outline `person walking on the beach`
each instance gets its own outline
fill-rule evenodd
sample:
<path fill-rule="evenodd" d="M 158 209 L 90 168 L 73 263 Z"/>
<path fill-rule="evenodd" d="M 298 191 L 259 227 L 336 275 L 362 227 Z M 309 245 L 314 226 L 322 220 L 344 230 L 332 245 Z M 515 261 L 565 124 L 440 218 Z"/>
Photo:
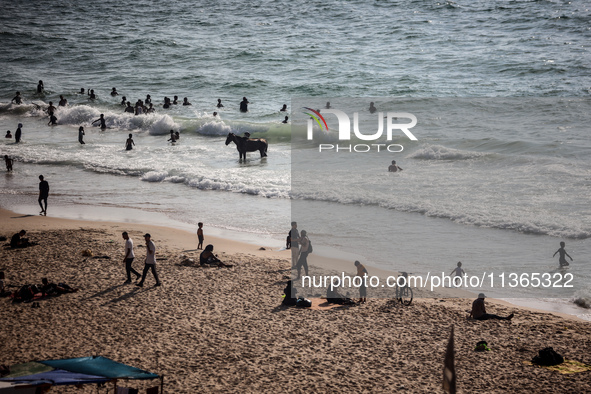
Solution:
<path fill-rule="evenodd" d="M 145 264 L 143 272 L 141 281 L 136 285 L 142 288 L 146 277 L 148 270 L 152 269 L 151 270 L 156 282 L 155 286 L 161 286 L 161 283 L 158 277 L 156 269 L 156 262 L 155 253 L 156 249 L 154 244 L 151 240 L 151 235 L 148 233 L 144 235 L 146 246 L 146 255 Z"/>
<path fill-rule="evenodd" d="M 292 227 L 289 233 L 290 241 L 291 245 L 292 267 L 293 270 L 296 267 L 299 255 L 299 241 L 300 237 L 299 233 L 297 229 L 297 222 L 294 221 L 290 223 Z"/>
<path fill-rule="evenodd" d="M 13 168 L 13 159 L 11 158 L 7 155 L 5 155 L 4 158 L 6 166 L 8 172 L 11 172 Z"/>
<path fill-rule="evenodd" d="M 367 295 L 366 280 L 368 273 L 367 269 L 359 261 L 355 261 L 354 265 L 355 265 L 357 269 L 357 274 L 355 275 L 363 279 L 360 287 L 359 288 L 359 293 L 360 297 L 359 302 L 361 303 L 365 303 Z"/>
<path fill-rule="evenodd" d="M 23 123 L 19 123 L 15 133 L 15 143 L 19 143 L 21 141 L 22 131 L 21 129 L 23 125 L 21 124 Z"/>
<path fill-rule="evenodd" d="M 135 145 L 135 144 L 132 138 L 132 134 L 130 132 L 129 137 L 126 141 L 126 150 L 132 150 Z"/>
<path fill-rule="evenodd" d="M 100 114 L 100 118 L 92 122 L 92 126 L 93 125 L 98 122 L 100 122 L 100 128 L 104 130 L 105 129 L 107 128 L 106 123 L 104 116 L 104 114 Z"/>
<path fill-rule="evenodd" d="M 396 161 L 394 160 L 393 160 L 391 165 L 388 167 L 388 171 L 391 172 L 393 172 L 402 171 L 403 169 L 396 165 Z"/>
<path fill-rule="evenodd" d="M 560 242 L 560 248 L 554 253 L 553 258 L 558 252 L 559 254 L 559 263 L 561 267 L 569 266 L 569 264 L 566 260 L 565 256 L 567 256 L 573 261 L 572 257 L 566 252 L 565 247 L 565 242 Z"/>
<path fill-rule="evenodd" d="M 79 127 L 78 140 L 80 144 L 85 144 L 83 138 L 85 134 L 83 126 L 81 126 Z"/>
<path fill-rule="evenodd" d="M 461 278 L 465 275 L 465 271 L 462 268 L 462 263 L 458 261 L 457 266 L 450 274 L 451 275 L 456 275 L 452 278 L 452 282 L 456 287 L 456 283 L 462 284 L 462 280 Z M 459 276 L 460 280 L 456 280 L 455 278 L 458 278 Z"/>
<path fill-rule="evenodd" d="M 308 250 L 310 242 L 307 236 L 307 232 L 304 230 L 302 230 L 300 239 L 299 237 L 300 249 L 299 247 L 300 253 L 299 258 L 296 266 L 297 270 L 297 276 L 296 281 L 301 277 L 301 268 L 304 267 L 305 275 L 308 276 L 308 270 L 307 257 L 309 253 Z"/>
<path fill-rule="evenodd" d="M 485 303 L 484 305 L 485 293 L 480 293 L 477 299 L 473 302 L 472 306 L 472 310 L 470 316 L 477 320 L 487 320 L 491 319 L 506 320 L 510 320 L 514 317 L 513 313 L 506 317 L 502 317 L 497 315 L 491 314 L 486 313 Z"/>
<path fill-rule="evenodd" d="M 48 182 L 44 180 L 44 176 L 40 174 L 39 179 L 40 180 L 39 187 L 39 196 L 38 201 L 40 206 L 42 210 L 41 209 L 40 215 L 42 215 L 46 216 L 47 212 L 47 201 L 49 190 L 49 186 Z"/>
<path fill-rule="evenodd" d="M 135 257 L 133 250 L 133 241 L 129 237 L 127 232 L 122 232 L 122 236 L 125 241 L 125 255 L 123 261 L 125 263 L 127 279 L 127 281 L 123 283 L 127 284 L 131 283 L 131 273 L 135 274 L 138 280 L 141 276 L 136 270 L 132 268 L 132 263 Z"/>
<path fill-rule="evenodd" d="M 204 235 L 203 234 L 203 223 L 201 222 L 198 223 L 198 228 L 197 233 L 199 242 L 197 248 L 198 250 L 203 248 Z"/>

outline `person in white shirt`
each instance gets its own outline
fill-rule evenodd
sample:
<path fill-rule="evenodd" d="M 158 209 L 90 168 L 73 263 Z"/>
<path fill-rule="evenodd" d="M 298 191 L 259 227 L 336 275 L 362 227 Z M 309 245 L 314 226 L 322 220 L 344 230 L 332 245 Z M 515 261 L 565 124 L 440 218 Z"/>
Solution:
<path fill-rule="evenodd" d="M 146 244 L 146 255 L 145 264 L 143 272 L 141 281 L 135 285 L 142 287 L 146 277 L 148 270 L 152 269 L 152 273 L 156 281 L 155 286 L 161 286 L 161 283 L 157 274 L 156 267 L 156 262 L 155 253 L 156 249 L 154 244 L 151 240 L 151 235 L 147 233 L 144 236 Z"/>
<path fill-rule="evenodd" d="M 123 261 L 125 264 L 127 277 L 127 281 L 123 283 L 127 284 L 131 283 L 131 273 L 136 274 L 136 280 L 140 278 L 141 275 L 134 269 L 132 267 L 132 263 L 135 257 L 133 249 L 133 241 L 129 237 L 127 232 L 122 232 L 122 236 L 125 241 L 125 255 Z"/>

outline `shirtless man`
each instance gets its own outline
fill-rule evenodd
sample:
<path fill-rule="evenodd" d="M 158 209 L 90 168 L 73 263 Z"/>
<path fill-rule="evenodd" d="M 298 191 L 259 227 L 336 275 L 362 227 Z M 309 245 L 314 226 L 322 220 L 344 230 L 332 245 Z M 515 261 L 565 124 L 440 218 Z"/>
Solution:
<path fill-rule="evenodd" d="M 22 104 L 22 98 L 19 91 L 18 92 L 17 90 L 16 95 L 11 101 L 12 104 L 13 102 L 18 105 Z"/>
<path fill-rule="evenodd" d="M 388 171 L 391 172 L 393 172 L 402 171 L 403 169 L 396 165 L 396 161 L 394 160 L 393 160 L 391 165 L 388 167 Z"/>
<path fill-rule="evenodd" d="M 132 134 L 130 132 L 129 137 L 126 141 L 126 150 L 132 150 L 135 145 L 135 144 L 132 138 Z"/>
<path fill-rule="evenodd" d="M 40 215 L 42 215 L 46 216 L 47 212 L 47 201 L 49 190 L 49 185 L 47 181 L 45 181 L 43 175 L 40 175 L 39 178 L 40 181 L 39 186 L 39 196 L 38 201 L 40 206 L 42 210 L 41 209 Z"/>
<path fill-rule="evenodd" d="M 502 317 L 497 315 L 491 314 L 486 313 L 485 303 L 484 305 L 485 293 L 480 293 L 477 299 L 473 302 L 472 306 L 472 310 L 469 317 L 473 317 L 476 320 L 487 320 L 491 319 L 506 320 L 510 320 L 514 317 L 513 313 L 506 317 Z"/>
<path fill-rule="evenodd" d="M 100 118 L 92 122 L 92 126 L 93 125 L 98 122 L 100 122 L 100 128 L 104 130 L 105 129 L 107 128 L 106 123 L 104 116 L 104 114 L 100 114 Z"/>
<path fill-rule="evenodd" d="M 60 100 L 58 104 L 60 106 L 67 106 L 67 99 L 64 98 L 63 95 L 60 95 Z"/>
<path fill-rule="evenodd" d="M 566 252 L 565 247 L 565 242 L 560 242 L 560 248 L 554 253 L 553 258 L 558 252 L 559 256 L 559 263 L 561 267 L 564 267 L 569 265 L 569 264 L 566 260 L 565 256 L 567 256 L 573 261 L 572 257 Z"/>
<path fill-rule="evenodd" d="M 221 108 L 224 107 L 221 101 L 221 99 L 217 99 L 218 103 L 217 104 L 217 108 Z"/>

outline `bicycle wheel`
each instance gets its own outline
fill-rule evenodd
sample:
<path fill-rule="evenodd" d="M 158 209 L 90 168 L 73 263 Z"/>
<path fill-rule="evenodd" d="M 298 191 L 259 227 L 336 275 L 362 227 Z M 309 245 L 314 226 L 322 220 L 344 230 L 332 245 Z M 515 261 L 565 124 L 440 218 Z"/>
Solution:
<path fill-rule="evenodd" d="M 410 305 L 413 299 L 413 293 L 412 288 L 408 287 L 404 287 L 396 290 L 399 290 L 397 291 L 398 301 L 403 304 L 403 305 L 408 306 Z"/>

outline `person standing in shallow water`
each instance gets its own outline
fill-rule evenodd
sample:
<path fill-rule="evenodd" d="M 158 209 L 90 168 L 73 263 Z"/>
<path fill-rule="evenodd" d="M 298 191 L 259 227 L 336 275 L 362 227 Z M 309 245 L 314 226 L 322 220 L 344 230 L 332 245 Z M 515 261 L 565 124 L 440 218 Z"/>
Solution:
<path fill-rule="evenodd" d="M 104 129 L 108 128 L 106 126 L 106 122 L 104 116 L 104 114 L 100 114 L 100 118 L 92 122 L 92 126 L 93 125 L 98 122 L 100 122 L 100 128 L 104 130 Z"/>
<path fill-rule="evenodd" d="M 246 113 L 247 111 L 248 113 L 248 106 L 249 102 L 246 97 L 243 97 L 243 99 L 240 104 L 240 112 Z"/>
<path fill-rule="evenodd" d="M 23 127 L 22 123 L 19 123 L 15 133 L 15 143 L 19 143 L 21 140 L 22 132 L 21 128 Z"/>
<path fill-rule="evenodd" d="M 47 202 L 49 190 L 49 186 L 48 182 L 44 180 L 44 176 L 40 174 L 39 179 L 40 180 L 39 187 L 39 196 L 38 201 L 40 206 L 42 210 L 41 210 L 40 214 L 46 216 L 47 212 Z"/>
<path fill-rule="evenodd" d="M 84 143 L 83 138 L 85 134 L 83 126 L 81 126 L 79 127 L 78 140 L 80 144 L 85 144 L 85 141 Z"/>
<path fill-rule="evenodd" d="M 558 252 L 559 256 L 559 263 L 561 267 L 569 266 L 569 264 L 566 259 L 565 256 L 567 256 L 573 261 L 572 257 L 566 252 L 565 247 L 565 242 L 560 242 L 560 248 L 554 253 L 553 258 Z"/>
<path fill-rule="evenodd" d="M 132 138 L 132 134 L 130 132 L 128 139 L 126 141 L 126 150 L 128 150 L 128 151 L 133 149 L 133 146 L 135 146 L 135 144 Z"/>

